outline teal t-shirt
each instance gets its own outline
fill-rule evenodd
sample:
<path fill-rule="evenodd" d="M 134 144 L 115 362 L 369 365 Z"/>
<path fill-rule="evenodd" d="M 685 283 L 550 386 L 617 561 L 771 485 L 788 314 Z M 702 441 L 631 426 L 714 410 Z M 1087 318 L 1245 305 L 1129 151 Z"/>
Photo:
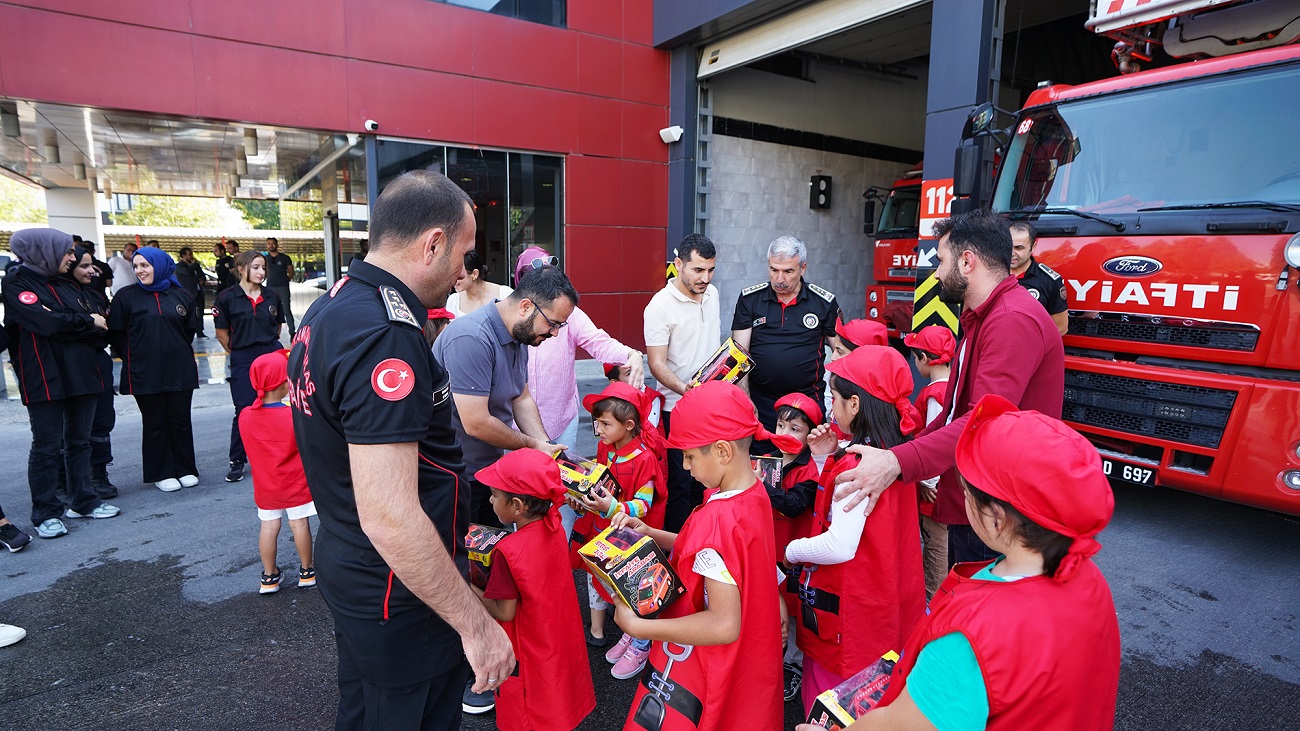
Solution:
<path fill-rule="evenodd" d="M 939 731 L 979 731 L 986 728 L 989 712 L 987 691 L 979 664 L 972 647 L 967 638 L 959 633 L 950 633 L 928 643 L 919 651 L 916 663 L 907 678 L 907 690 L 920 711 Z M 1008 580 L 994 575 L 991 570 L 1001 558 L 972 575 L 973 580 L 1004 582 Z"/>

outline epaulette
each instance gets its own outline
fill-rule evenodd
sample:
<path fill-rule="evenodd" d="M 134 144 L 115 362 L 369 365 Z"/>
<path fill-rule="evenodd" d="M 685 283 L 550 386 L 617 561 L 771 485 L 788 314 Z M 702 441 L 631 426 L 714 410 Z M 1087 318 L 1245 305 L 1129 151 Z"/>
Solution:
<path fill-rule="evenodd" d="M 401 322 L 417 328 L 421 327 L 420 323 L 414 316 L 401 295 L 395 288 L 387 285 L 379 286 L 379 293 L 387 311 L 388 319 L 392 322 Z"/>
<path fill-rule="evenodd" d="M 1060 280 L 1062 279 L 1061 275 L 1046 265 L 1039 262 L 1038 265 L 1040 269 L 1052 279 Z"/>
<path fill-rule="evenodd" d="M 770 282 L 763 282 L 743 289 L 741 295 L 746 296 L 762 290 L 770 286 Z"/>
<path fill-rule="evenodd" d="M 835 297 L 834 294 L 814 284 L 807 283 L 808 289 L 828 302 L 833 302 Z"/>

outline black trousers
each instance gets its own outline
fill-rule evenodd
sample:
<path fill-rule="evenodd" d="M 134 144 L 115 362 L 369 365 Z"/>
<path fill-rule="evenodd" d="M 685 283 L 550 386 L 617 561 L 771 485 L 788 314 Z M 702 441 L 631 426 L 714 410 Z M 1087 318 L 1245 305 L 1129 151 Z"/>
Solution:
<path fill-rule="evenodd" d="M 276 292 L 280 297 L 285 316 L 289 334 L 291 338 L 296 331 L 296 325 L 292 307 L 290 287 L 288 285 L 282 286 L 272 286 L 268 285 L 268 288 Z"/>
<path fill-rule="evenodd" d="M 948 555 L 949 567 L 957 563 L 977 562 L 988 561 L 997 558 L 999 554 L 991 549 L 983 542 L 969 525 L 957 524 L 948 525 Z"/>
<path fill-rule="evenodd" d="M 36 526 L 48 519 L 62 517 L 65 507 L 56 494 L 61 463 L 66 473 L 66 485 L 69 507 L 80 514 L 90 513 L 102 503 L 90 483 L 90 433 L 96 407 L 97 393 L 59 400 L 27 404 L 33 440 L 28 457 L 28 478 L 32 501 L 31 521 Z"/>
<path fill-rule="evenodd" d="M 105 388 L 97 397 L 95 414 L 92 424 L 90 436 L 91 452 L 90 462 L 91 466 L 107 465 L 113 461 L 111 442 L 111 433 L 115 425 L 114 388 L 112 357 L 106 352 L 100 352 L 97 357 L 100 373 L 105 383 Z"/>
<path fill-rule="evenodd" d="M 232 351 L 230 355 L 231 376 L 228 380 L 235 412 L 232 422 L 230 439 L 229 460 L 234 461 L 247 462 L 247 457 L 239 430 L 239 416 L 243 409 L 251 405 L 256 399 L 256 390 L 252 387 L 250 379 L 250 369 L 254 360 L 264 354 L 278 350 L 281 346 L 277 343 L 253 346 Z"/>
<path fill-rule="evenodd" d="M 196 333 L 196 337 L 200 335 L 204 335 L 203 329 L 204 325 L 204 318 L 206 306 L 206 295 L 201 285 L 196 292 L 192 292 L 198 309 L 200 326 Z"/>
<path fill-rule="evenodd" d="M 703 502 L 704 486 L 693 478 L 683 465 L 683 456 L 681 450 L 667 449 L 668 474 L 667 479 L 667 499 L 665 507 L 665 519 L 664 530 L 671 532 L 678 532 L 692 511 Z M 662 422 L 667 433 L 671 435 L 671 411 L 663 411 Z"/>
<path fill-rule="evenodd" d="M 141 412 L 142 428 L 142 461 L 144 482 L 152 483 L 188 475 L 198 476 L 195 455 L 191 415 L 192 389 L 154 394 L 136 394 L 135 398 Z"/>
<path fill-rule="evenodd" d="M 460 728 L 462 713 L 461 700 L 469 674 L 469 666 L 462 656 L 459 663 L 440 673 L 423 678 L 419 668 L 431 661 L 438 662 L 452 651 L 461 656 L 461 647 L 431 647 L 427 641 L 429 623 L 436 620 L 430 610 L 421 608 L 396 612 L 387 623 L 346 618 L 335 613 L 335 634 L 338 651 L 338 681 L 340 694 L 335 731 L 437 731 Z"/>

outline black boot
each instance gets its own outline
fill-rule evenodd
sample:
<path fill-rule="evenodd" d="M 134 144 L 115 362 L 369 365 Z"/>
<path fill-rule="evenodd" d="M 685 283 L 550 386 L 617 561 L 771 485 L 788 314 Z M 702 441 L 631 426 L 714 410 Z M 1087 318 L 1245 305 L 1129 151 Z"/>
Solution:
<path fill-rule="evenodd" d="M 92 471 L 91 484 L 97 495 L 101 499 L 109 499 L 118 497 L 118 492 L 116 488 L 110 481 L 107 472 L 107 464 L 100 464 L 98 465 L 92 465 Z"/>

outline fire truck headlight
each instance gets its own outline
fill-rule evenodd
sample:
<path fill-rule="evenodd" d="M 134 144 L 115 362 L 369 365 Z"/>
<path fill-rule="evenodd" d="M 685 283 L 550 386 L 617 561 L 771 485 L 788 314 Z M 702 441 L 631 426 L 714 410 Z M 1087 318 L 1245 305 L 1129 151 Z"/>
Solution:
<path fill-rule="evenodd" d="M 1296 234 L 1290 238 L 1284 249 L 1284 259 L 1287 264 L 1294 268 L 1300 269 L 1300 234 Z"/>
<path fill-rule="evenodd" d="M 1281 476 L 1283 483 L 1289 488 L 1300 492 L 1300 470 L 1289 470 L 1284 472 Z"/>
<path fill-rule="evenodd" d="M 878 300 L 878 292 L 872 291 L 869 295 L 869 300 L 874 303 Z"/>
<path fill-rule="evenodd" d="M 873 319 L 879 318 L 879 313 L 878 309 L 874 307 L 870 309 L 869 316 Z"/>

